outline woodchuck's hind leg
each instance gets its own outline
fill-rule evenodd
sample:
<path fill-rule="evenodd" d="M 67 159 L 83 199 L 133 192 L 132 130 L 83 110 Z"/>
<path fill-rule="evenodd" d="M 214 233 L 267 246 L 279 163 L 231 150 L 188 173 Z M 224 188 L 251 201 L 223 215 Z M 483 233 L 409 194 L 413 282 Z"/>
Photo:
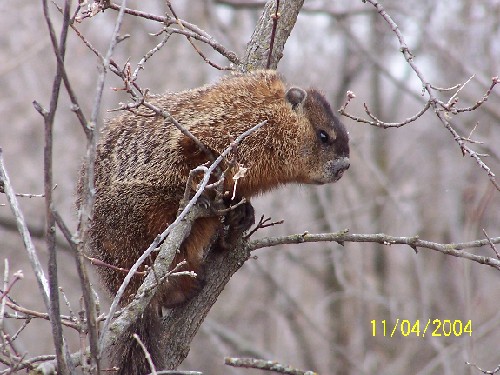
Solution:
<path fill-rule="evenodd" d="M 172 264 L 176 271 L 192 271 L 196 273 L 196 277 L 185 275 L 171 275 L 161 288 L 159 295 L 162 306 L 169 308 L 180 305 L 188 301 L 196 295 L 204 287 L 204 271 L 203 262 L 205 249 L 210 245 L 215 234 L 220 231 L 221 223 L 219 217 L 210 217 L 206 218 L 201 218 L 196 220 L 189 235 L 184 241 Z M 227 213 L 224 219 L 225 227 L 223 233 L 219 233 L 216 249 L 225 250 L 233 248 L 240 236 L 254 224 L 255 220 L 254 208 L 249 202 L 245 202 Z M 186 264 L 176 267 L 176 266 L 184 260 Z"/>
<path fill-rule="evenodd" d="M 203 265 L 204 251 L 210 244 L 220 225 L 220 219 L 215 217 L 197 219 L 194 223 L 189 236 L 185 239 L 172 263 L 172 269 L 175 268 L 176 272 L 183 271 L 192 271 L 196 273 L 196 277 L 187 275 L 178 275 L 172 274 L 162 286 L 159 292 L 159 296 L 162 306 L 169 308 L 180 305 L 188 301 L 196 295 L 202 288 L 204 284 L 204 272 Z M 182 261 L 187 262 L 183 265 L 176 267 Z"/>

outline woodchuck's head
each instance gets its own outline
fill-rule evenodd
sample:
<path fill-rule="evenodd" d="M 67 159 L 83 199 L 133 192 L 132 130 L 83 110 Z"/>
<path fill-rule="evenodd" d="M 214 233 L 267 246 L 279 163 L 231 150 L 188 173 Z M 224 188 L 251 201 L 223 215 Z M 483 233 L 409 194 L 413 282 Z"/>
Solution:
<path fill-rule="evenodd" d="M 329 104 L 322 94 L 316 90 L 312 89 L 306 91 L 300 88 L 292 87 L 286 93 L 286 99 L 291 103 L 293 108 L 305 122 L 306 132 L 305 139 L 301 140 L 302 147 L 300 152 L 302 156 L 302 160 L 305 164 L 303 182 L 321 184 L 336 182 L 350 166 L 349 157 L 349 136 L 342 122 L 333 113 Z"/>

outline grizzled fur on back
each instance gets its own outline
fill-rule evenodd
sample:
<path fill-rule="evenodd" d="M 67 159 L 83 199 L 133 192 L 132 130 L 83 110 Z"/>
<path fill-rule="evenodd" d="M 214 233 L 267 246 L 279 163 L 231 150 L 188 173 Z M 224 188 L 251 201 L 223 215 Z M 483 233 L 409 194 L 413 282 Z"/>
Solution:
<path fill-rule="evenodd" d="M 349 144 L 347 132 L 322 94 L 312 89 L 289 88 L 275 71 L 258 71 L 227 77 L 214 84 L 182 92 L 149 97 L 147 101 L 167 111 L 215 155 L 220 154 L 238 135 L 266 119 L 265 125 L 245 139 L 237 148 L 236 161 L 248 169 L 244 177 L 238 181 L 235 201 L 253 196 L 287 183 L 324 184 L 337 181 L 349 166 Z M 128 112 L 108 121 L 99 142 L 95 167 L 96 199 L 90 233 L 89 251 L 96 257 L 113 266 L 129 269 L 157 235 L 163 231 L 175 218 L 190 170 L 210 160 L 195 143 L 162 117 L 144 110 L 144 115 Z M 198 278 L 182 277 L 169 280 L 163 285 L 155 299 L 156 306 L 174 306 L 187 300 L 202 286 L 203 272 L 202 262 L 204 250 L 218 234 L 222 224 L 219 217 L 197 219 L 191 233 L 181 246 L 174 262 L 187 261 L 186 270 L 193 270 L 198 274 Z M 125 274 L 108 267 L 98 267 L 103 281 L 111 293 L 115 293 L 123 280 Z M 123 303 L 128 302 L 143 280 L 136 275 L 126 293 Z M 224 190 L 233 192 L 235 167 L 225 173 Z M 140 373 L 147 370 L 128 371 L 123 364 L 121 374 Z"/>

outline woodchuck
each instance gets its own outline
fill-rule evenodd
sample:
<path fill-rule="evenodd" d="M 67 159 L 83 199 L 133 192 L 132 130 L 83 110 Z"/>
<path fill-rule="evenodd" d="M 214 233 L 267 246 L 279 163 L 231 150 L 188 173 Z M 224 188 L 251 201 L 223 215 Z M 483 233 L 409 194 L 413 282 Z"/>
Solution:
<path fill-rule="evenodd" d="M 226 77 L 214 84 L 191 90 L 149 97 L 147 101 L 167 111 L 200 141 L 212 155 L 218 156 L 238 135 L 266 119 L 266 124 L 241 142 L 233 156 L 237 163 L 248 169 L 243 178 L 238 180 L 233 201 L 240 201 L 288 183 L 311 184 L 324 184 L 338 181 L 349 166 L 349 136 L 342 123 L 333 113 L 327 101 L 321 93 L 313 89 L 289 88 L 276 71 L 255 71 Z M 109 265 L 129 269 L 154 239 L 175 219 L 190 170 L 212 159 L 195 142 L 162 117 L 142 110 L 143 114 L 127 112 L 107 122 L 99 141 L 95 166 L 95 203 L 88 247 L 91 254 Z M 202 260 L 205 249 L 220 232 L 222 224 L 220 217 L 199 218 L 193 225 L 190 234 L 182 244 L 172 266 L 186 259 L 187 265 L 181 270 L 194 270 L 198 276 L 194 278 L 188 276 L 172 277 L 166 281 L 155 298 L 157 306 L 171 307 L 189 300 L 202 284 Z M 116 293 L 126 274 L 109 267 L 99 266 L 98 270 L 105 285 L 111 293 Z M 221 168 L 225 169 L 224 191 L 233 193 L 234 183 L 233 176 L 238 169 L 228 159 Z M 127 290 L 122 304 L 128 302 L 142 282 L 141 276 L 135 276 Z M 147 368 L 143 370 L 121 368 L 122 374 L 148 372 Z M 245 209 L 248 216 L 252 216 L 253 210 L 248 203 Z"/>

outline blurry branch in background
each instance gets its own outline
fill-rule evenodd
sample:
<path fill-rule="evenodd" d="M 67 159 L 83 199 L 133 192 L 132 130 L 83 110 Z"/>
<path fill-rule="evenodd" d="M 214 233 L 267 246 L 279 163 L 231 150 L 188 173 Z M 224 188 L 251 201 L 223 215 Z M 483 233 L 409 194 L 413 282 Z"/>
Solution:
<path fill-rule="evenodd" d="M 45 238 L 45 230 L 42 226 L 38 226 L 31 224 L 27 224 L 28 230 L 32 238 Z M 0 226 L 5 229 L 9 231 L 17 231 L 16 220 L 12 218 L 6 217 L 0 217 Z M 70 250 L 70 247 L 64 238 L 59 236 L 56 238 L 57 246 L 61 249 Z"/>
<path fill-rule="evenodd" d="M 423 91 L 426 92 L 429 98 L 423 109 L 416 115 L 399 123 L 387 123 L 380 120 L 373 115 L 365 103 L 365 111 L 371 120 L 366 120 L 350 115 L 344 111 L 349 101 L 356 96 L 348 92 L 346 104 L 338 111 L 343 115 L 359 122 L 363 122 L 375 126 L 383 128 L 399 127 L 415 121 L 421 116 L 431 107 L 440 121 L 448 131 L 452 134 L 453 138 L 460 148 L 462 152 L 463 156 L 468 155 L 473 158 L 480 167 L 487 172 L 488 177 L 497 190 L 500 191 L 500 186 L 496 180 L 496 176 L 490 168 L 484 162 L 482 158 L 487 157 L 487 154 L 481 154 L 471 149 L 467 144 L 472 143 L 469 139 L 459 135 L 449 120 L 450 116 L 465 112 L 473 111 L 486 102 L 493 89 L 498 82 L 498 77 L 493 77 L 489 88 L 484 95 L 482 99 L 478 100 L 473 106 L 466 108 L 457 108 L 456 105 L 458 101 L 458 92 L 469 82 L 472 77 L 466 83 L 457 85 L 453 88 L 449 89 L 440 89 L 433 86 L 430 82 L 426 80 L 423 74 L 414 61 L 414 57 L 397 25 L 379 2 L 375 0 L 365 0 L 374 6 L 379 14 L 388 24 L 397 37 L 401 51 L 406 61 L 422 83 Z M 446 103 L 436 97 L 436 91 L 447 91 L 456 88 L 456 92 L 450 98 Z"/>

